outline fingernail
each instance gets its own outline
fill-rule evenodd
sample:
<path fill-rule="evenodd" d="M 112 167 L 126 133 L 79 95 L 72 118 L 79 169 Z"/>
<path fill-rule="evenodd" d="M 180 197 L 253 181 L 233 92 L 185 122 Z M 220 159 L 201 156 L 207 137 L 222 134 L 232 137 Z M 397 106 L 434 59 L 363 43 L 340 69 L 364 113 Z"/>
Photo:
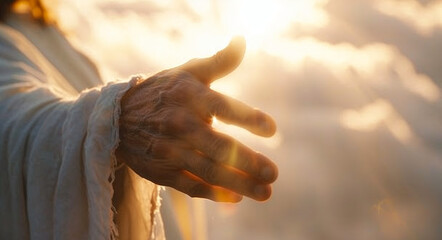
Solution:
<path fill-rule="evenodd" d="M 264 167 L 261 171 L 261 178 L 265 181 L 269 181 L 269 182 L 274 180 L 275 177 L 275 173 L 273 169 L 272 168 L 267 166 L 268 167 Z"/>
<path fill-rule="evenodd" d="M 269 191 L 268 187 L 264 186 L 260 185 L 262 186 L 256 186 L 254 190 L 255 196 L 257 196 L 257 198 L 262 199 L 267 199 L 269 195 Z"/>
<path fill-rule="evenodd" d="M 264 130 L 266 132 L 270 131 L 271 129 L 270 130 L 271 127 L 269 123 L 269 122 L 264 119 L 262 120 L 261 121 L 260 126 L 262 130 Z"/>
<path fill-rule="evenodd" d="M 276 127 L 271 118 L 269 118 L 259 113 L 257 121 L 258 120 L 259 127 L 261 130 L 264 136 L 270 136 L 274 134 L 276 130 Z"/>

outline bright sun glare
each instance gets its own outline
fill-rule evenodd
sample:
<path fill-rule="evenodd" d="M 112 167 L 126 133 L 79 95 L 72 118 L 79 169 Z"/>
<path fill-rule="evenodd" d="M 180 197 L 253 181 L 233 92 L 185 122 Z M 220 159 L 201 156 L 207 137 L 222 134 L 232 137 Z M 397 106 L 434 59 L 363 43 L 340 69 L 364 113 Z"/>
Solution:
<path fill-rule="evenodd" d="M 228 0 L 220 2 L 219 8 L 221 15 L 221 20 L 224 26 L 227 26 L 227 31 L 231 34 L 240 34 L 245 36 L 250 43 L 260 45 L 273 38 L 277 38 L 288 29 L 292 24 L 297 23 L 312 25 L 321 25 L 327 21 L 326 17 L 319 7 L 327 1 L 321 0 L 278 0 Z"/>
<path fill-rule="evenodd" d="M 225 11 L 226 20 L 233 29 L 233 30 L 246 35 L 249 37 L 257 37 L 278 32 L 282 30 L 287 24 L 287 14 L 283 12 L 284 8 L 277 1 L 267 0 L 256 1 L 248 0 L 244 0 L 242 1 L 232 1 L 228 2 L 230 11 Z"/>

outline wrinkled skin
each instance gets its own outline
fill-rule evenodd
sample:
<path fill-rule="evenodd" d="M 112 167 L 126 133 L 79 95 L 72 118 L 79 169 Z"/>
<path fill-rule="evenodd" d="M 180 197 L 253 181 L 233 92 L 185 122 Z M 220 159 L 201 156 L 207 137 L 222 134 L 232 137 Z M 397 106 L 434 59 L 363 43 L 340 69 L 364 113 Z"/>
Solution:
<path fill-rule="evenodd" d="M 276 126 L 271 117 L 238 101 L 211 90 L 209 86 L 211 82 L 233 71 L 241 63 L 245 49 L 245 41 L 241 38 L 236 38 L 226 48 L 210 58 L 196 59 L 176 68 L 164 71 L 139 82 L 124 95 L 121 103 L 122 111 L 120 118 L 120 136 L 121 142 L 116 152 L 118 160 L 125 163 L 139 175 L 157 184 L 172 187 L 193 197 L 207 198 L 215 201 L 238 202 L 245 196 L 261 201 L 268 199 L 271 194 L 271 184 L 277 177 L 277 169 L 274 163 L 264 156 L 250 149 L 231 137 L 216 131 L 210 126 L 213 115 L 227 123 L 237 125 L 261 136 L 271 136 L 276 132 Z"/>

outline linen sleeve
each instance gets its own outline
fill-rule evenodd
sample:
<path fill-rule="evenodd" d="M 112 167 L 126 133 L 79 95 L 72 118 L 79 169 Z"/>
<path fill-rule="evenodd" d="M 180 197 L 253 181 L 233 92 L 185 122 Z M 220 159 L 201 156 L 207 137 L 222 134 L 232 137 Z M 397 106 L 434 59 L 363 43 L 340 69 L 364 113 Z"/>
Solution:
<path fill-rule="evenodd" d="M 120 99 L 125 92 L 136 81 L 109 84 L 105 86 L 86 90 L 76 95 L 66 86 L 53 84 L 52 80 L 32 58 L 24 45 L 14 37 L 13 33 L 1 28 L 0 35 L 0 209 L 0 239 L 109 239 L 116 236 L 113 220 L 112 200 L 113 190 L 112 184 L 116 159 L 114 152 L 118 145 L 118 121 L 120 110 Z"/>

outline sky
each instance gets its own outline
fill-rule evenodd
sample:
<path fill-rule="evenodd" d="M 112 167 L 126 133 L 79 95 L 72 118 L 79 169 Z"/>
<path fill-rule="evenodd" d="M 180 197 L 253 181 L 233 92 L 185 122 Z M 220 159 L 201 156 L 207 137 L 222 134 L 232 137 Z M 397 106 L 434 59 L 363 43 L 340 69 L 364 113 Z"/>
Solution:
<path fill-rule="evenodd" d="M 442 74 L 442 1 L 420 0 L 161 0 L 92 0 L 86 1 L 60 0 L 58 6 L 60 25 L 74 43 L 99 64 L 105 80 L 126 79 L 131 75 L 139 73 L 150 74 L 179 65 L 192 58 L 209 56 L 225 46 L 231 37 L 238 34 L 245 35 L 248 47 L 244 61 L 234 73 L 214 83 L 212 88 L 248 103 L 272 115 L 278 124 L 278 132 L 274 137 L 267 139 L 255 136 L 245 131 L 216 121 L 215 127 L 230 134 L 273 159 L 280 169 L 280 177 L 274 185 L 272 198 L 263 203 L 245 199 L 238 205 L 217 204 L 204 200 L 207 230 L 204 234 L 207 239 L 303 239 L 311 240 L 334 239 L 442 239 L 442 103 L 441 98 Z"/>

